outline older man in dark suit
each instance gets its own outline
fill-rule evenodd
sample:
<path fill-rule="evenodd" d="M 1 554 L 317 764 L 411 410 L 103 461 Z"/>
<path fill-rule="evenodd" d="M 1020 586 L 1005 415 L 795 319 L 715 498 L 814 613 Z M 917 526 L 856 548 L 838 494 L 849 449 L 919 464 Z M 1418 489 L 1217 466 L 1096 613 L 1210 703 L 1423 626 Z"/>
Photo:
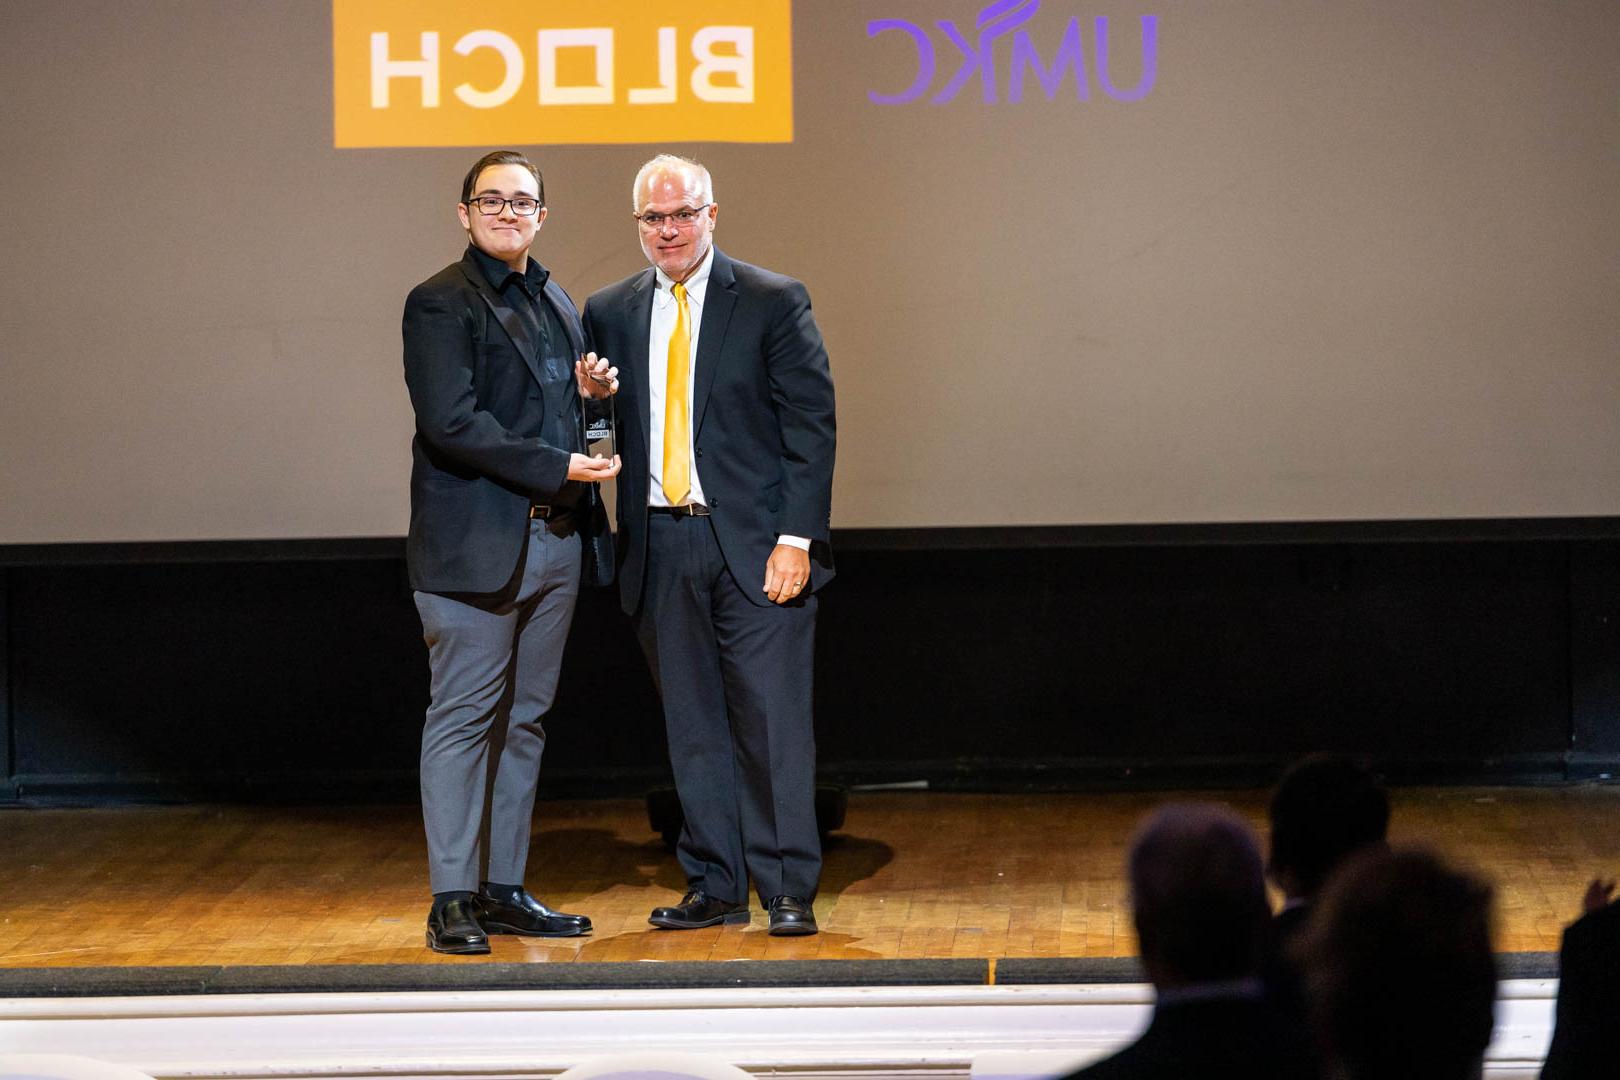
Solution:
<path fill-rule="evenodd" d="M 416 416 L 407 563 L 429 653 L 432 682 L 421 752 L 421 787 L 434 899 L 427 923 L 427 945 L 445 953 L 488 953 L 488 932 L 565 937 L 590 930 L 589 918 L 553 911 L 525 891 L 524 878 L 544 732 L 580 582 L 611 582 L 611 542 L 595 483 L 617 474 L 618 462 L 584 455 L 583 399 L 604 398 L 616 388 L 615 371 L 584 351 L 579 317 L 569 296 L 528 253 L 546 216 L 541 172 L 519 153 L 497 150 L 478 161 L 465 178 L 457 212 L 471 242 L 462 258 L 411 290 L 403 319 L 405 377 Z"/>
<path fill-rule="evenodd" d="M 814 747 L 811 701 L 816 594 L 834 575 L 828 536 L 835 439 L 834 398 L 827 356 L 802 283 L 730 258 L 711 244 L 719 209 L 706 168 L 665 154 L 643 166 L 633 188 L 634 214 L 649 268 L 590 297 L 584 321 L 593 348 L 618 363 L 623 382 L 618 411 L 626 422 L 618 497 L 621 602 L 633 619 L 663 700 L 671 760 L 685 821 L 677 849 L 690 889 L 680 904 L 654 909 L 649 921 L 668 930 L 748 922 L 749 878 L 768 909 L 772 935 L 816 933 L 812 904 L 822 864 L 814 807 Z"/>

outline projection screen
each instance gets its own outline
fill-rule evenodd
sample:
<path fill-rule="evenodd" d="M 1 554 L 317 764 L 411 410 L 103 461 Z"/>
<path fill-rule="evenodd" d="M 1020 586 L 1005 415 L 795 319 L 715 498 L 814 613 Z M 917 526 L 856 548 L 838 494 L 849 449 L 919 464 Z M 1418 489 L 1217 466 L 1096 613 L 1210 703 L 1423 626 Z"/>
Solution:
<path fill-rule="evenodd" d="M 1213 2 L 1206 0 L 693 0 L 689 3 L 216 2 L 80 0 L 59 5 L 6 5 L 0 43 L 6 145 L 0 443 L 0 544 L 397 536 L 405 531 L 411 414 L 401 378 L 399 315 L 408 288 L 458 257 L 466 241 L 453 213 L 462 172 L 486 148 L 525 149 L 545 169 L 549 215 L 535 252 L 577 299 L 644 266 L 630 215 L 630 181 L 643 160 L 665 150 L 701 159 L 714 173 L 722 250 L 805 281 L 829 347 L 840 408 L 834 527 L 1309 521 L 1617 515 L 1620 502 L 1620 6 L 1609 0 L 1380 0 Z"/>

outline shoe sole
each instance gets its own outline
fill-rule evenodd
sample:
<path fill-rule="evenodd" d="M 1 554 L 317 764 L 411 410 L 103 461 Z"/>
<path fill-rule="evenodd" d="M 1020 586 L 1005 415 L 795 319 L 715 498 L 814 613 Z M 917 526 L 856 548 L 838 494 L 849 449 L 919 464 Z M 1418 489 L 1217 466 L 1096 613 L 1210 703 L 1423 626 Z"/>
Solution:
<path fill-rule="evenodd" d="M 664 929 L 678 930 L 703 928 L 720 924 L 730 925 L 745 924 L 751 921 L 751 911 L 741 911 L 726 914 L 712 919 L 700 922 L 686 922 L 671 920 L 661 920 L 650 916 L 648 922 L 653 926 Z"/>
<path fill-rule="evenodd" d="M 470 943 L 454 946 L 441 946 L 437 941 L 432 931 L 426 931 L 426 945 L 433 951 L 450 955 L 477 955 L 488 954 L 491 950 L 487 942 L 481 943 Z"/>
<path fill-rule="evenodd" d="M 592 927 L 588 926 L 562 931 L 538 931 L 521 928 L 507 924 L 488 922 L 481 922 L 485 932 L 491 934 L 505 934 L 521 936 L 558 938 L 580 936 L 592 932 Z"/>
<path fill-rule="evenodd" d="M 771 936 L 809 936 L 819 933 L 818 927 L 801 924 L 769 928 L 767 933 Z"/>

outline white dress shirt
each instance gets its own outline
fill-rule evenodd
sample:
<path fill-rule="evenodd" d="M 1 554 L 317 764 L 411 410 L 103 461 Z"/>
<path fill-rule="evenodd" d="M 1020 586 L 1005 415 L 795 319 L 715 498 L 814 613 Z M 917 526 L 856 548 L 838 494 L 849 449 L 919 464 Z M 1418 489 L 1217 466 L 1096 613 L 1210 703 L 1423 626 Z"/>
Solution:
<path fill-rule="evenodd" d="M 660 269 L 655 268 L 656 286 L 650 321 L 647 383 L 649 406 L 649 473 L 648 506 L 665 508 L 670 505 L 662 486 L 665 408 L 669 344 L 677 323 L 677 304 L 672 291 L 673 280 Z M 701 321 L 714 254 L 712 245 L 702 261 L 684 283 L 688 310 L 689 348 L 687 398 L 690 408 L 689 416 L 695 416 L 694 385 Z M 707 505 L 701 482 L 693 433 L 688 431 L 688 460 L 691 464 L 691 483 L 688 502 Z M 809 539 L 785 534 L 778 537 L 778 542 L 806 550 L 811 546 Z"/>

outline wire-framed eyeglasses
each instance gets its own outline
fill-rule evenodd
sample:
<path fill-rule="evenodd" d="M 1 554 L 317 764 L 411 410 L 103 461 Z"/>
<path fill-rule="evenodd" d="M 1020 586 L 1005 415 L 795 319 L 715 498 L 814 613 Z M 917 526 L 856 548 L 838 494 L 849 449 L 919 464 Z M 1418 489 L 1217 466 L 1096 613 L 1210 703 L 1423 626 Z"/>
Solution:
<path fill-rule="evenodd" d="M 633 214 L 642 228 L 652 231 L 660 231 L 666 224 L 671 224 L 678 229 L 684 230 L 693 227 L 701 215 L 713 203 L 707 203 L 695 208 L 683 207 L 669 213 L 650 211 Z"/>

